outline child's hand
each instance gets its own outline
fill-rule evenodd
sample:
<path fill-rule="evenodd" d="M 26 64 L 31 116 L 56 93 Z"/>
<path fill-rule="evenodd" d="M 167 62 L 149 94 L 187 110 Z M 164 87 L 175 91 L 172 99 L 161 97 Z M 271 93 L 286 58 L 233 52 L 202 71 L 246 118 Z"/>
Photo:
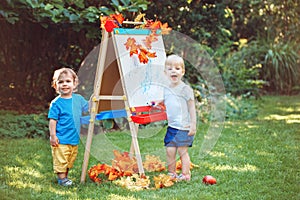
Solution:
<path fill-rule="evenodd" d="M 58 146 L 59 142 L 58 138 L 55 136 L 50 136 L 50 142 L 51 146 L 56 147 Z"/>
<path fill-rule="evenodd" d="M 189 132 L 188 131 L 188 136 L 192 136 L 196 134 L 196 125 L 191 125 Z"/>

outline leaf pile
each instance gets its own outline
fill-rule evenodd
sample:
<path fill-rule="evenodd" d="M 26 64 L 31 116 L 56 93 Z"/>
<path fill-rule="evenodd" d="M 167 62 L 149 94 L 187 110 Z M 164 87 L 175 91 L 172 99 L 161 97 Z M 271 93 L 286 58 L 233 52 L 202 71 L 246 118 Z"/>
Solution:
<path fill-rule="evenodd" d="M 143 161 L 143 166 L 146 171 L 151 172 L 156 172 L 154 171 L 159 172 L 164 171 L 166 169 L 165 164 L 165 162 L 162 162 L 159 157 L 151 155 L 146 155 L 146 159 L 144 163 Z"/>
<path fill-rule="evenodd" d="M 124 177 L 122 177 L 118 180 L 114 181 L 114 183 L 120 186 L 128 189 L 131 190 L 137 191 L 145 189 L 149 189 L 150 181 L 149 177 L 147 176 L 141 176 L 137 174 L 133 174 L 132 176 Z"/>
<path fill-rule="evenodd" d="M 131 190 L 156 189 L 171 187 L 177 180 L 166 174 L 161 174 L 153 177 L 154 184 L 154 188 L 150 188 L 151 181 L 150 181 L 149 177 L 143 174 L 139 175 L 138 172 L 139 172 L 136 158 L 132 156 L 127 152 L 122 153 L 114 149 L 114 158 L 112 161 L 112 166 L 105 164 L 98 164 L 92 167 L 88 170 L 88 174 L 91 180 L 97 183 L 103 182 L 101 175 L 107 176 L 107 180 L 112 181 L 116 184 L 127 189 Z M 143 164 L 144 169 L 149 172 L 161 172 L 166 170 L 165 163 L 166 162 L 162 162 L 158 156 L 150 155 L 146 155 L 145 160 Z M 176 162 L 176 170 L 178 171 L 182 169 L 182 165 L 180 160 Z M 191 163 L 189 167 L 192 169 L 200 166 Z"/>

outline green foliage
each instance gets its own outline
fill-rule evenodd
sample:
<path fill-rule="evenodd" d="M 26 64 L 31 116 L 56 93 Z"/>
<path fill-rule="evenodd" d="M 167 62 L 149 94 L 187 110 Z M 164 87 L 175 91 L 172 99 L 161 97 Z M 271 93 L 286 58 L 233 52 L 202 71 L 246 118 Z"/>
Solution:
<path fill-rule="evenodd" d="M 7 1 L 2 8 L 1 15 L 6 18 L 7 21 L 14 24 L 19 20 L 19 11 L 15 12 L 13 8 L 17 7 L 26 13 L 29 20 L 34 21 L 41 23 L 47 28 L 49 22 L 56 23 L 66 23 L 77 24 L 81 25 L 87 22 L 91 23 L 95 23 L 99 21 L 99 17 L 101 14 L 108 15 L 115 12 L 124 13 L 128 13 L 142 11 L 146 10 L 148 2 L 144 0 L 112 0 L 110 3 L 106 1 L 94 2 L 87 2 L 83 0 L 77 0 L 73 1 L 67 0 L 56 0 L 52 1 L 42 0 L 21 0 Z"/>
<path fill-rule="evenodd" d="M 270 91 L 273 91 L 279 94 L 292 94 L 293 90 L 300 82 L 300 57 L 298 53 L 299 49 L 298 45 L 294 42 L 286 41 L 274 41 L 266 39 L 259 39 L 261 40 L 254 41 L 249 44 L 249 53 L 251 53 L 252 57 L 262 64 L 262 67 L 260 71 L 260 76 L 263 80 L 267 81 L 269 85 L 267 89 Z"/>
<path fill-rule="evenodd" d="M 214 60 L 221 72 L 224 83 L 225 89 L 226 87 L 226 92 L 231 94 L 234 96 L 245 95 L 258 97 L 261 89 L 265 83 L 264 79 L 259 79 L 259 75 L 261 66 L 261 63 L 257 60 L 252 60 L 251 57 L 252 54 L 246 46 L 244 46 L 242 39 L 238 45 L 234 45 L 231 43 L 227 43 L 223 45 L 217 49 L 214 55 Z M 234 50 L 234 48 L 239 48 L 238 50 Z"/>
<path fill-rule="evenodd" d="M 295 43 L 298 43 L 300 39 L 300 8 L 299 1 L 295 0 L 284 0 L 286 1 L 278 0 L 259 1 L 255 0 L 245 0 L 243 1 L 227 1 L 228 7 L 232 9 L 234 17 L 233 24 L 233 28 L 239 38 L 256 39 L 260 37 L 268 38 L 266 37 L 275 38 L 279 37 L 286 41 L 295 41 Z"/>
<path fill-rule="evenodd" d="M 162 0 L 156 0 L 148 6 L 148 10 L 146 12 L 147 16 L 151 19 L 159 18 L 159 20 L 168 22 L 169 26 L 175 30 L 187 35 L 194 39 L 203 45 L 207 45 L 214 49 L 231 38 L 233 33 L 231 29 L 231 26 L 233 18 L 232 12 L 228 6 L 224 2 L 219 0 L 217 1 L 203 0 L 205 1 L 192 1 L 180 0 L 176 1 L 168 0 L 160 1 Z"/>
<path fill-rule="evenodd" d="M 33 109 L 38 105 L 38 107 L 46 108 L 48 103 L 54 96 L 55 92 L 50 88 L 51 77 L 54 70 L 61 67 L 69 67 L 77 71 L 82 61 L 94 46 L 98 45 L 101 38 L 100 20 L 99 19 L 100 15 L 107 15 L 116 11 L 115 9 L 122 10 L 122 14 L 130 19 L 138 12 L 146 9 L 148 2 L 144 0 L 120 0 L 109 1 L 59 0 L 50 1 L 46 0 L 5 0 L 0 2 L 0 24 L 2 33 L 0 36 L 1 49 L 0 50 L 0 79 L 2 80 L 0 88 L 2 94 L 0 98 L 1 104 L 1 108 L 18 110 L 24 107 Z"/>
<path fill-rule="evenodd" d="M 247 99 L 242 96 L 240 96 L 236 98 L 232 96 L 229 94 L 227 94 L 225 98 L 226 104 L 226 118 L 230 120 L 239 120 L 252 119 L 256 117 L 258 113 L 258 107 L 254 105 L 254 104 L 251 100 Z"/>
<path fill-rule="evenodd" d="M 19 115 L 19 114 L 7 111 L 0 111 L 0 119 L 1 123 L 0 128 L 0 137 L 3 138 L 9 137 L 10 138 L 33 138 L 42 137 L 46 138 L 48 134 L 48 122 L 47 117 L 44 113 L 40 114 Z"/>

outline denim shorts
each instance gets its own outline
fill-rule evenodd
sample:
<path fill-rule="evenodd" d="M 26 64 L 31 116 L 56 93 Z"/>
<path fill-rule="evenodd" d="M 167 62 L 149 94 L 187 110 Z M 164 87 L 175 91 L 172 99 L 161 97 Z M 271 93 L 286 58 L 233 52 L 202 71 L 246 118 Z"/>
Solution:
<path fill-rule="evenodd" d="M 180 130 L 170 127 L 168 127 L 167 130 L 164 140 L 164 143 L 166 147 L 181 147 L 185 146 L 188 147 L 192 147 L 193 142 L 194 138 L 194 136 L 188 136 L 188 132 L 190 131 L 184 130 Z"/>

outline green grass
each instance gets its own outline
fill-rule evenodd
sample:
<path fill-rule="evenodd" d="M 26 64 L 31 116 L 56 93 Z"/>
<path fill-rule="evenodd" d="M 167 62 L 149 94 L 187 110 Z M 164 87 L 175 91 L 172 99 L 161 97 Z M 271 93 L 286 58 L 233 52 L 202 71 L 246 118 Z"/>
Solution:
<path fill-rule="evenodd" d="M 221 135 L 213 149 L 206 157 L 199 157 L 199 151 L 204 140 L 203 136 L 208 128 L 208 124 L 201 124 L 194 145 L 190 150 L 191 161 L 201 167 L 192 171 L 193 176 L 191 182 L 176 183 L 173 187 L 158 190 L 130 191 L 120 187 L 110 182 L 106 182 L 100 185 L 96 185 L 87 178 L 86 183 L 80 184 L 81 167 L 83 159 L 84 145 L 79 146 L 80 152 L 74 167 L 69 174 L 76 184 L 70 188 L 64 188 L 57 185 L 55 176 L 52 172 L 52 160 L 49 142 L 43 139 L 1 139 L 0 144 L 1 155 L 0 160 L 1 165 L 0 180 L 0 199 L 111 199 L 115 200 L 122 199 L 225 199 L 233 200 L 248 199 L 300 199 L 300 162 L 299 158 L 300 154 L 299 148 L 300 136 L 300 96 L 287 97 L 283 96 L 271 96 L 255 102 L 260 108 L 258 117 L 252 120 L 226 121 Z M 126 132 L 115 132 L 104 135 L 95 135 L 89 165 L 90 166 L 98 163 L 97 159 L 109 159 L 113 148 L 128 152 L 130 145 L 130 135 Z M 142 154 L 160 154 L 163 150 L 163 131 L 153 130 L 141 130 L 140 134 L 139 143 Z M 217 185 L 208 186 L 201 183 L 203 176 L 209 174 L 217 178 Z M 145 174 L 151 176 L 154 174 Z"/>

